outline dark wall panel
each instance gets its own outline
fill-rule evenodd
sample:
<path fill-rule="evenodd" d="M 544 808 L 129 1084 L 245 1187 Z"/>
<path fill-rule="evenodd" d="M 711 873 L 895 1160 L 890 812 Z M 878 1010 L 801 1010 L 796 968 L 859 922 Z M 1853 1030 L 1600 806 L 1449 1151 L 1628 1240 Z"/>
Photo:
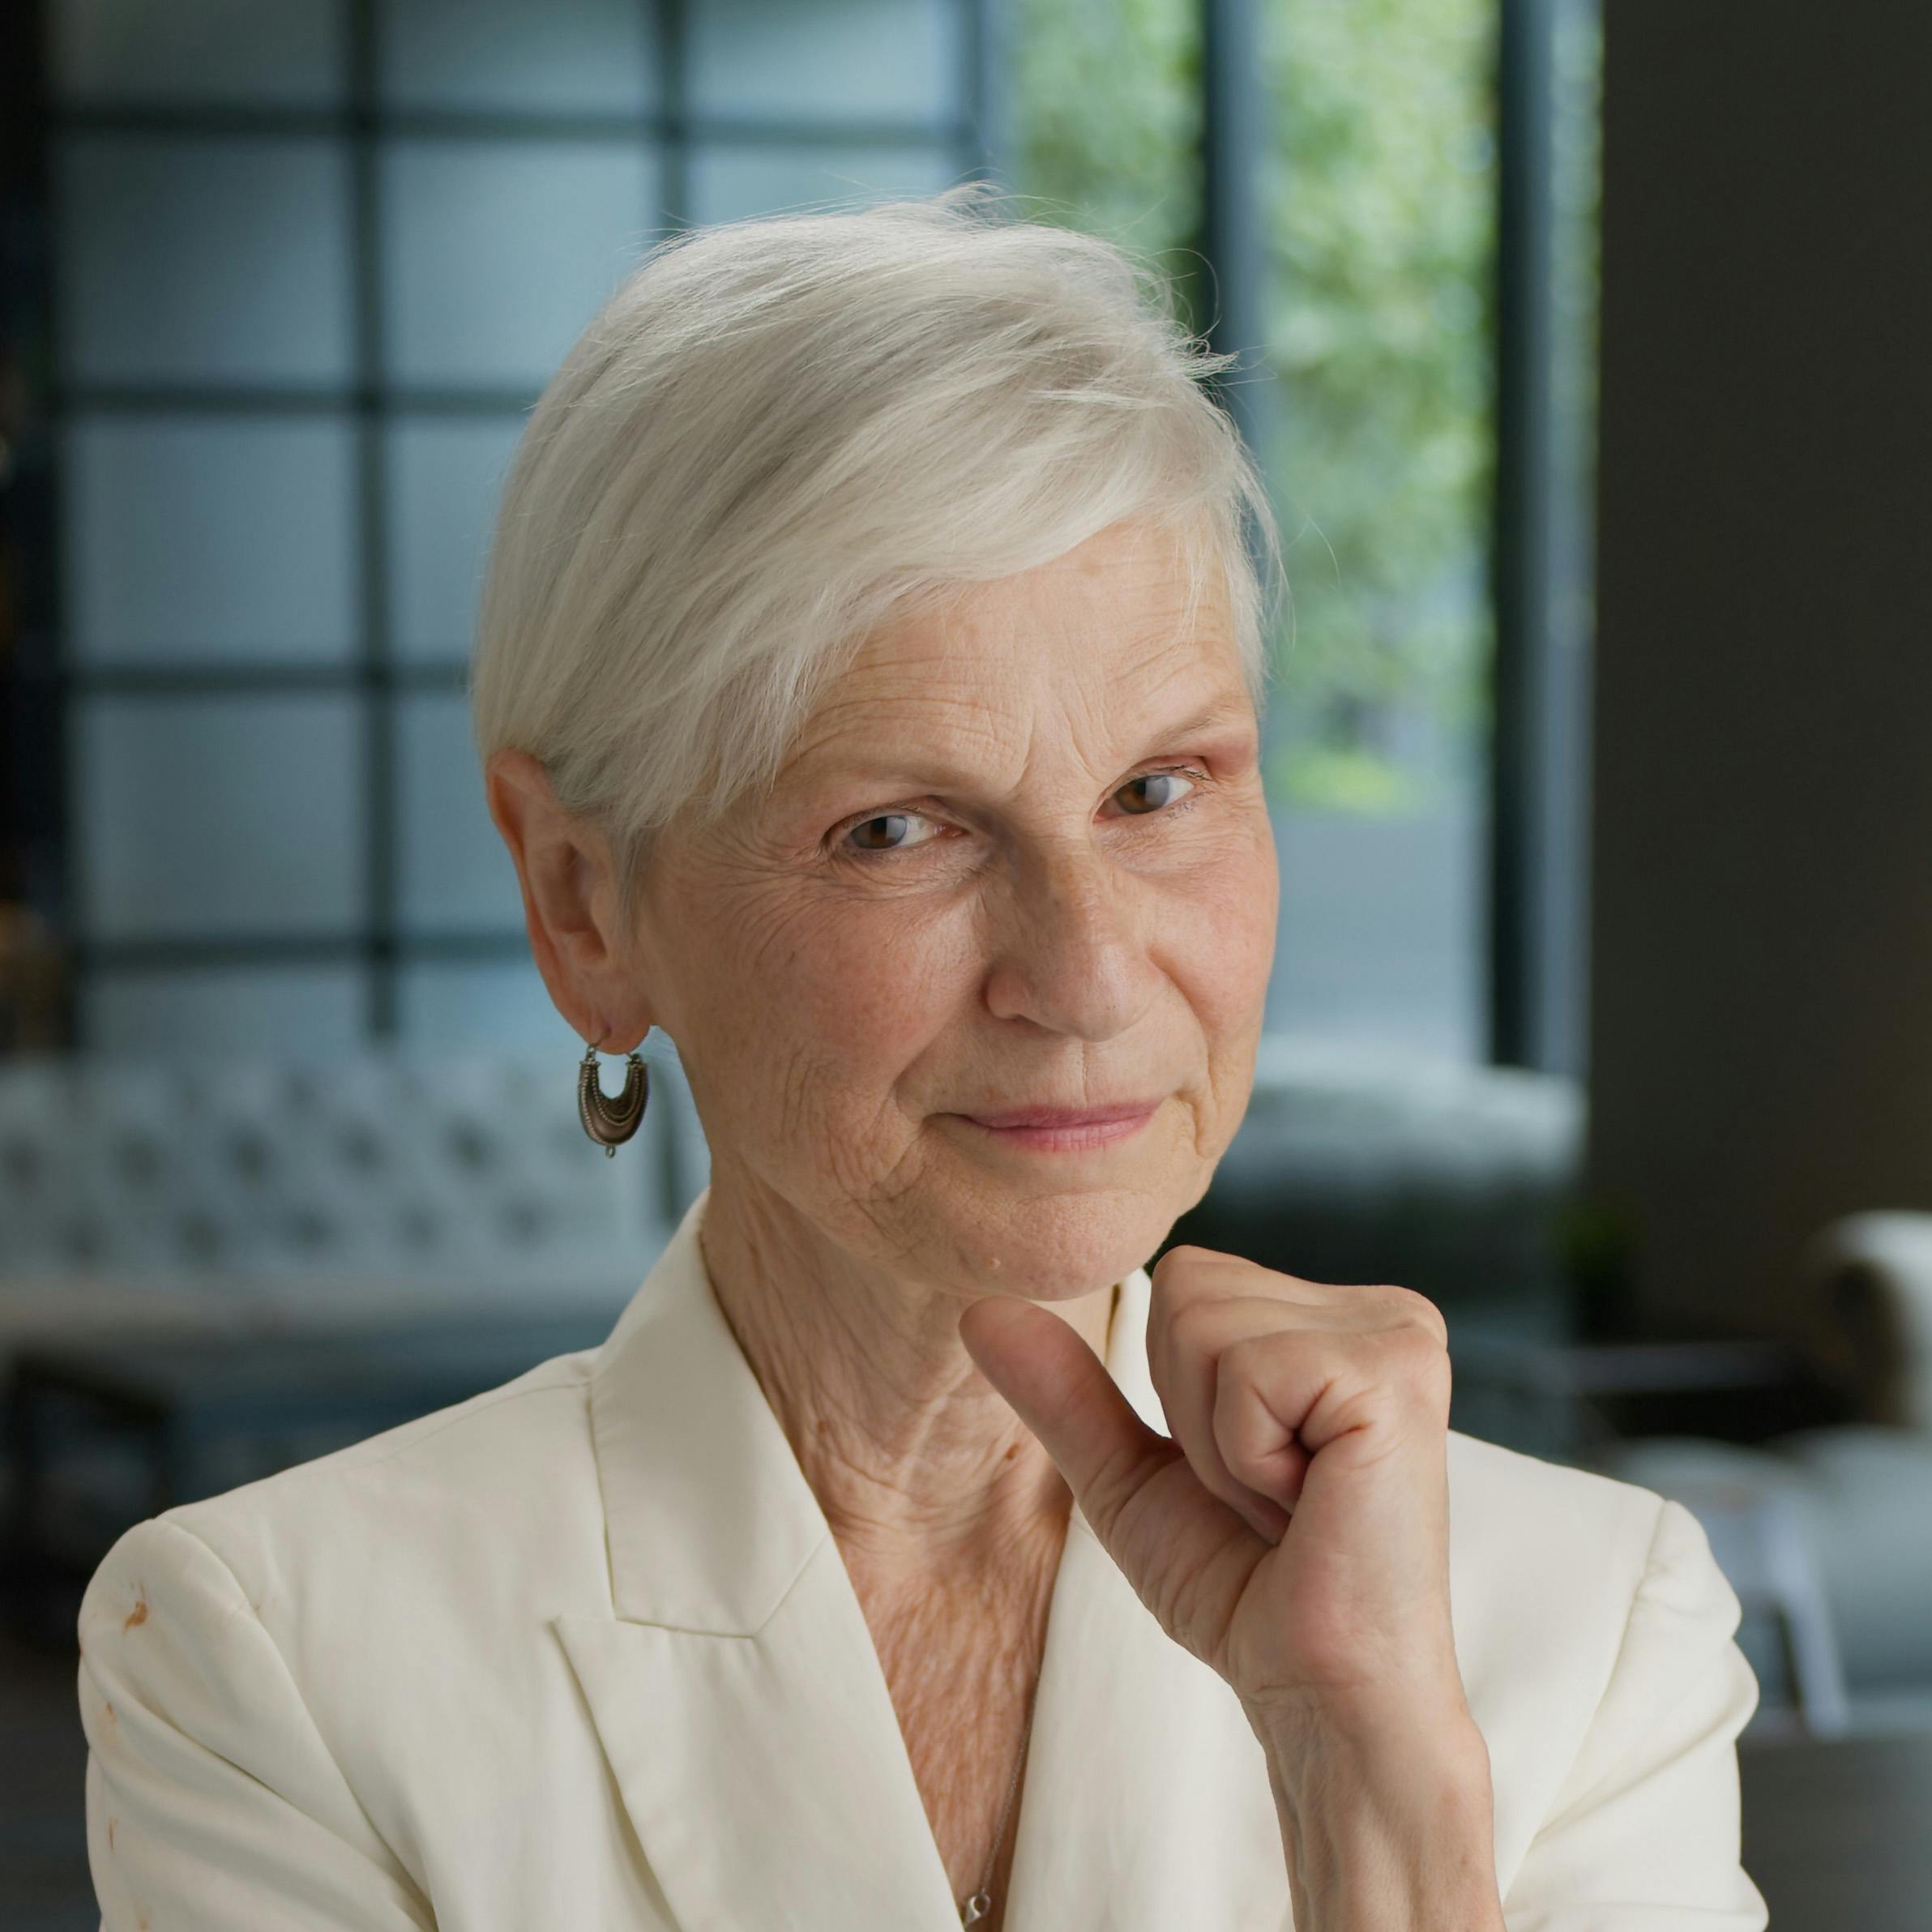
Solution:
<path fill-rule="evenodd" d="M 1614 0 L 1605 7 L 1604 293 L 1592 959 L 1592 1186 L 1629 1215 L 1639 1244 L 1638 1302 L 1650 1322 L 1773 1329 L 1788 1312 L 1801 1242 L 1826 1219 L 1864 1207 L 1932 1207 L 1932 9 L 1910 0 L 1833 9 L 1802 0 L 1686 7 L 1678 0 Z"/>

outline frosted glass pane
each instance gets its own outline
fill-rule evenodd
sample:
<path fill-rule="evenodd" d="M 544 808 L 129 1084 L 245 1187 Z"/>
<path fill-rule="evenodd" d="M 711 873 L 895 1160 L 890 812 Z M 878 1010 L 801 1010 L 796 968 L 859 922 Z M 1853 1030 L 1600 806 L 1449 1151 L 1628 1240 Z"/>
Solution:
<path fill-rule="evenodd" d="M 293 934 L 351 933 L 361 921 L 363 767 L 356 699 L 345 695 L 173 697 L 98 695 L 81 697 L 76 724 L 74 807 L 81 843 L 83 921 L 97 938 L 190 937 L 267 931 Z"/>
<path fill-rule="evenodd" d="M 649 8 L 632 0 L 387 0 L 378 9 L 380 88 L 391 105 L 640 113 L 657 106 L 658 90 Z"/>
<path fill-rule="evenodd" d="M 525 426 L 524 416 L 497 419 L 396 418 L 387 431 L 391 639 L 395 655 L 408 661 L 466 660 L 470 652 L 481 579 L 502 480 Z"/>
<path fill-rule="evenodd" d="M 494 963 L 414 962 L 403 964 L 398 976 L 399 1032 L 407 1041 L 442 1046 L 554 1049 L 558 1054 L 557 1079 L 575 1087 L 574 1061 L 580 1060 L 585 1043 L 559 1015 L 533 961 Z M 607 1076 L 607 1085 L 616 1086 L 615 1074 Z"/>
<path fill-rule="evenodd" d="M 942 123 L 958 117 L 963 89 L 964 7 L 956 0 L 707 0 L 686 13 L 692 63 L 689 109 L 695 113 L 724 113 L 836 122 L 859 116 Z"/>
<path fill-rule="evenodd" d="M 142 664 L 240 660 L 277 663 L 347 660 L 356 648 L 358 573 L 353 438 L 348 421 L 97 416 L 79 418 L 67 430 L 64 448 L 67 624 L 75 652 L 82 660 Z"/>
<path fill-rule="evenodd" d="M 964 176 L 952 149 L 926 147 L 909 148 L 823 146 L 806 147 L 703 146 L 693 153 L 690 179 L 692 220 L 702 225 L 831 202 L 857 207 L 890 196 L 930 195 Z"/>
<path fill-rule="evenodd" d="M 1374 817 L 1300 806 L 1273 810 L 1283 909 L 1265 1018 L 1268 1032 L 1336 1043 L 1350 1040 L 1366 1048 L 1397 1045 L 1423 1054 L 1468 1061 L 1485 1051 L 1481 815 L 1473 799 L 1443 801 L 1432 812 Z"/>
<path fill-rule="evenodd" d="M 54 0 L 46 11 L 54 90 L 66 98 L 321 105 L 341 99 L 345 68 L 342 7 L 336 0 Z"/>
<path fill-rule="evenodd" d="M 348 376 L 352 347 L 346 148 L 334 141 L 298 137 L 231 137 L 218 140 L 74 135 L 56 144 L 56 259 L 68 370 L 80 379 L 334 383 Z"/>
<path fill-rule="evenodd" d="M 507 143 L 442 139 L 394 141 L 383 153 L 385 205 L 383 259 L 387 281 L 387 351 L 391 377 L 424 383 L 541 387 L 611 290 L 656 237 L 657 163 L 641 146 L 624 143 Z"/>
<path fill-rule="evenodd" d="M 412 694 L 397 699 L 400 765 L 400 887 L 403 925 L 415 930 L 478 930 L 516 933 L 524 929 L 521 897 L 513 862 L 487 809 L 478 763 L 472 744 L 468 697 L 459 694 Z"/>
<path fill-rule="evenodd" d="M 366 1038 L 364 970 L 348 963 L 341 966 L 287 968 L 253 966 L 171 971 L 100 968 L 85 981 L 82 1013 L 87 1046 L 92 1050 L 156 1057 L 288 1054 L 298 1058 L 351 1052 Z"/>

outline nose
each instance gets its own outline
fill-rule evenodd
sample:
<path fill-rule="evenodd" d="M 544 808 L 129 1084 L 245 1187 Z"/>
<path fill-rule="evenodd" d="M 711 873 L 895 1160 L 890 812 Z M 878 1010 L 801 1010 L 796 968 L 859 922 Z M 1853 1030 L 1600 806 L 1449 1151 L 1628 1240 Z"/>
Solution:
<path fill-rule="evenodd" d="M 1005 893 L 985 990 L 989 1009 L 999 1018 L 1026 1018 L 1048 1031 L 1096 1041 L 1122 1033 L 1143 1017 L 1156 994 L 1159 974 L 1147 951 L 1151 905 L 1144 887 L 1090 847 L 1071 842 L 1018 863 Z"/>

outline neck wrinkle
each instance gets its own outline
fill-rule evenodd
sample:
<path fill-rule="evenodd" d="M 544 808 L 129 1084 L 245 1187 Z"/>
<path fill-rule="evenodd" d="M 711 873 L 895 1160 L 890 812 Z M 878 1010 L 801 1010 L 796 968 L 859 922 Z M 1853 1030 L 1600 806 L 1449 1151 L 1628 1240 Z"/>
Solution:
<path fill-rule="evenodd" d="M 699 1225 L 699 1250 L 715 1297 L 771 1406 L 849 1567 L 858 1562 L 884 1587 L 916 1586 L 947 1573 L 1026 1571 L 1044 1548 L 1058 1549 L 1065 1534 L 1071 1493 L 1045 1448 L 980 1373 L 956 1333 L 960 1301 L 856 1269 L 829 1286 L 819 1269 L 763 1260 L 777 1244 L 746 1240 L 735 1219 L 714 1216 L 715 1194 Z M 1042 1303 L 1075 1326 L 1105 1361 L 1120 1287 L 1066 1303 Z"/>

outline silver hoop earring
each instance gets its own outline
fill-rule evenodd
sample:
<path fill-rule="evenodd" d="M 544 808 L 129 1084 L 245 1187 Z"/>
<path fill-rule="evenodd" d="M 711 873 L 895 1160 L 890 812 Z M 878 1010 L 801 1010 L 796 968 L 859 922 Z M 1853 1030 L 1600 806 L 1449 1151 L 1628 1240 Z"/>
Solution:
<path fill-rule="evenodd" d="M 648 1069 L 635 1050 L 629 1054 L 624 1082 L 618 1096 L 606 1096 L 601 1088 L 596 1045 L 588 1045 L 579 1068 L 578 1095 L 579 1116 L 587 1135 L 613 1159 L 618 1145 L 633 1137 L 646 1109 L 649 1087 Z"/>

